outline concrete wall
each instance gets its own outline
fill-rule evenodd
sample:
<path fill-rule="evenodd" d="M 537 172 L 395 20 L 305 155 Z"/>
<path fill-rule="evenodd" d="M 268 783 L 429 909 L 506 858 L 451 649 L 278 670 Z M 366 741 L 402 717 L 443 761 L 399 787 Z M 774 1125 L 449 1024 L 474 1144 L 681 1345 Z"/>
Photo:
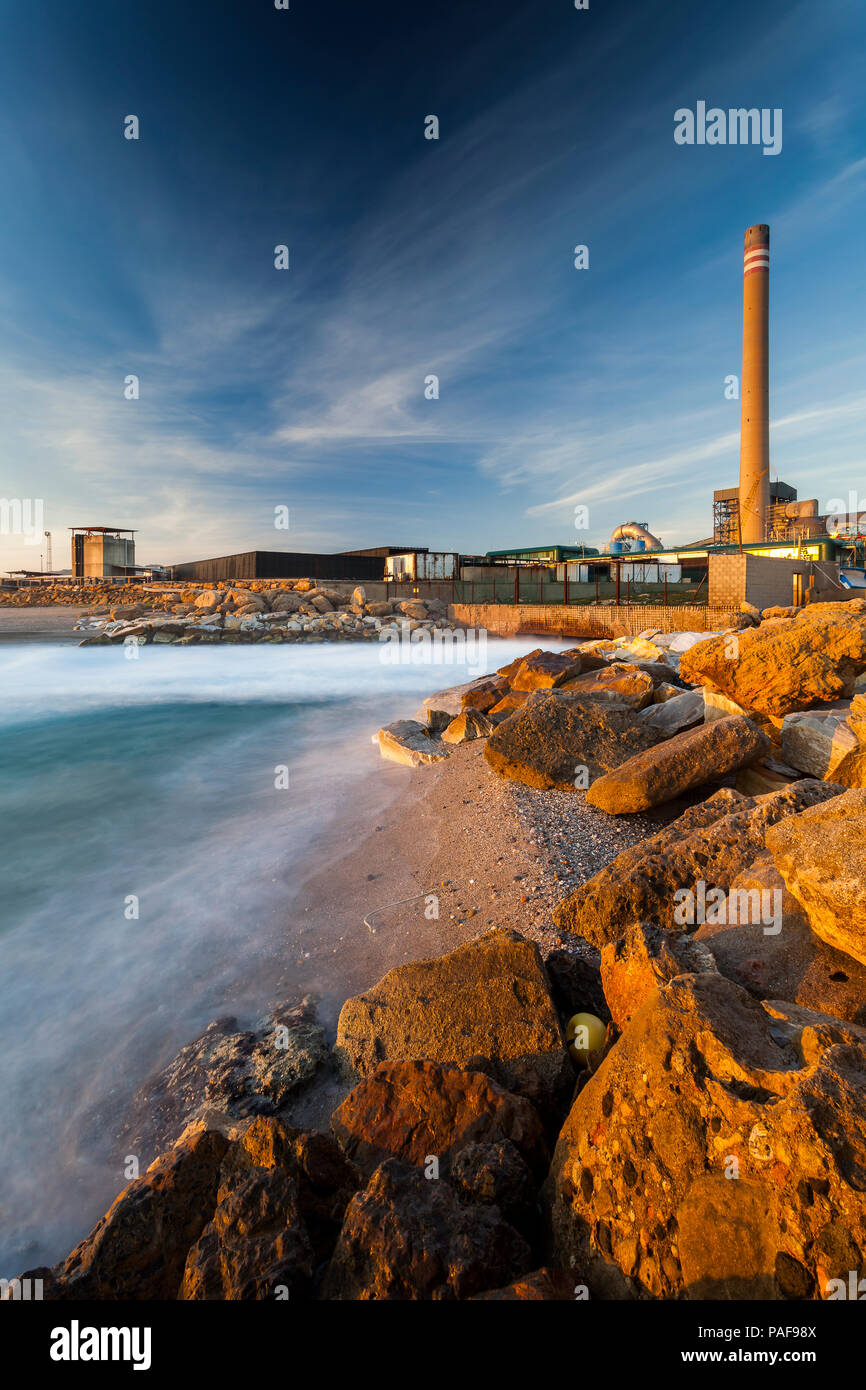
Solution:
<path fill-rule="evenodd" d="M 449 610 L 449 616 L 471 628 L 483 628 L 495 635 L 506 637 L 528 634 L 571 637 L 604 637 L 635 636 L 649 627 L 667 631 L 715 631 L 730 627 L 737 617 L 737 609 L 723 609 L 702 605 L 685 605 L 673 607 L 650 605 L 595 605 L 471 604 L 455 603 Z"/>
<path fill-rule="evenodd" d="M 746 554 L 709 556 L 709 603 L 713 606 L 738 608 L 741 602 L 745 601 L 759 608 L 774 606 L 788 606 L 794 603 L 794 575 L 801 575 L 804 591 L 812 579 L 817 598 L 844 600 L 845 592 L 838 587 L 839 568 L 837 563 L 784 559 Z"/>
<path fill-rule="evenodd" d="M 135 547 L 133 538 L 92 535 L 84 537 L 83 546 L 84 575 L 88 577 L 110 576 L 116 574 L 122 574 L 124 567 L 135 565 Z"/>

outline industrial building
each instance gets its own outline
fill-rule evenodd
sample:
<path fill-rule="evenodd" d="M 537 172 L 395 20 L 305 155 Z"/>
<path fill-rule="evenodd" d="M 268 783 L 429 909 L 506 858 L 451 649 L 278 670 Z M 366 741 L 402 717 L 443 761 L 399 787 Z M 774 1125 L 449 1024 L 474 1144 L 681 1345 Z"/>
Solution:
<path fill-rule="evenodd" d="M 221 583 L 236 580 L 311 578 L 325 580 L 373 581 L 384 579 L 386 558 L 384 554 L 364 552 L 331 555 L 273 551 L 250 551 L 170 566 L 171 580 Z"/>
<path fill-rule="evenodd" d="M 551 593 L 539 572 L 543 566 L 562 589 L 562 601 L 631 603 L 636 596 L 665 604 L 690 601 L 722 607 L 747 601 L 760 605 L 801 603 L 809 598 L 844 597 L 847 590 L 866 588 L 866 520 L 852 513 L 822 516 L 817 498 L 799 500 L 796 488 L 770 477 L 769 430 L 769 302 L 770 228 L 764 223 L 749 227 L 744 234 L 740 457 L 739 484 L 713 492 L 713 535 L 684 547 L 665 547 L 644 522 L 630 521 L 615 528 L 605 552 L 560 545 L 492 551 L 472 571 L 473 581 L 484 582 L 484 565 L 505 567 L 516 594 L 530 592 L 535 577 L 538 593 Z"/>
<path fill-rule="evenodd" d="M 125 528 L 98 526 L 70 527 L 72 550 L 72 577 L 78 578 L 135 577 L 135 531 Z"/>

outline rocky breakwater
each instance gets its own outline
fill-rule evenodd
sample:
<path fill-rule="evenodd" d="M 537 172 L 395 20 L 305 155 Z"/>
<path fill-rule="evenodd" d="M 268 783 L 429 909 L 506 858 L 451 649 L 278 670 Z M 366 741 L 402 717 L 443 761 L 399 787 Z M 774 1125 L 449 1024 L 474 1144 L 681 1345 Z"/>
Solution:
<path fill-rule="evenodd" d="M 170 604 L 162 594 L 159 609 L 127 604 L 110 608 L 108 612 L 83 618 L 76 627 L 87 634 L 78 645 L 85 646 L 133 643 L 183 645 L 223 643 L 236 644 L 265 643 L 382 641 L 384 636 L 417 640 L 417 630 L 433 634 L 451 631 L 460 626 L 449 621 L 445 602 L 437 599 L 368 601 L 361 585 L 350 594 L 304 579 L 278 586 L 257 584 L 219 588 L 189 588 L 174 592 Z"/>
<path fill-rule="evenodd" d="M 56 1267 L 28 1273 L 43 1280 L 45 1299 L 303 1299 L 346 1300 L 561 1299 L 574 1296 L 566 1275 L 544 1263 L 547 1237 L 538 1202 L 555 1140 L 578 1078 L 563 1039 L 563 1023 L 575 1009 L 593 1003 L 595 983 L 563 958 L 546 967 L 536 947 L 511 930 L 495 930 L 446 956 L 396 968 L 369 992 L 345 1003 L 331 1064 L 357 1082 L 333 1114 L 329 1134 L 297 1129 L 278 1110 L 255 1114 L 252 1079 L 260 1071 L 270 1079 L 270 1105 L 282 1103 L 270 1067 L 254 1064 L 263 1040 L 223 1029 L 210 1031 L 150 1088 L 162 1096 L 178 1081 L 175 1109 L 159 1113 L 180 1137 L 125 1188 L 93 1231 Z M 218 1116 L 241 1087 L 247 1108 Z M 206 1108 L 208 1070 L 220 1105 Z M 310 1051 L 307 1017 L 301 1033 L 303 1056 Z"/>
<path fill-rule="evenodd" d="M 536 649 L 487 675 L 429 696 L 416 716 L 382 727 L 377 738 L 384 757 L 414 766 L 442 761 L 459 743 L 485 738 L 485 758 L 497 774 L 535 787 L 573 789 L 582 785 L 575 773 L 582 766 L 596 776 L 703 718 L 703 700 L 680 681 L 675 662 L 664 649 L 644 639 L 623 639 L 617 642 L 588 642 L 560 653 Z"/>

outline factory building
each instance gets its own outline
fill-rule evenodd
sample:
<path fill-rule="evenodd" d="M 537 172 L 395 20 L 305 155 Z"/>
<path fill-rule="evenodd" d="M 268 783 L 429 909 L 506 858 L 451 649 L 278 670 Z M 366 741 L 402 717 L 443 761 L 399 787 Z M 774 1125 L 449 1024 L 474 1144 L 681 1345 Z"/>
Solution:
<path fill-rule="evenodd" d="M 373 581 L 384 579 L 386 555 L 380 553 L 318 554 L 272 551 L 249 551 L 198 561 L 181 563 L 170 567 L 171 579 L 177 581 L 222 583 L 238 580 L 311 578 L 321 580 Z"/>
<path fill-rule="evenodd" d="M 100 526 L 70 527 L 72 551 L 72 577 L 79 578 L 134 577 L 136 572 L 135 561 L 135 531 L 124 528 Z"/>

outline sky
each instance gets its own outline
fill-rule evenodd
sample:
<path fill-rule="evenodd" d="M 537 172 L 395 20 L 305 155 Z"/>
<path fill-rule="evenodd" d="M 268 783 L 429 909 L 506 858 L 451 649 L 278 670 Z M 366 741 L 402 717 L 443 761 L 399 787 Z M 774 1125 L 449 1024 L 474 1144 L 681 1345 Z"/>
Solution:
<path fill-rule="evenodd" d="M 739 401 L 726 397 L 726 377 L 740 374 L 743 229 L 759 221 L 771 224 L 771 472 L 822 503 L 866 492 L 866 95 L 866 8 L 860 0 L 645 4 L 630 0 L 454 0 L 423 4 L 311 0 L 212 0 L 198 6 L 160 0 L 0 3 L 0 498 L 40 502 L 57 569 L 68 566 L 70 525 L 136 527 L 139 563 L 172 563 L 258 548 L 325 552 L 387 544 L 476 553 L 512 545 L 605 544 L 616 524 L 638 519 L 671 546 L 711 534 L 713 488 L 737 484 Z M 760 145 L 677 145 L 674 112 L 698 105 L 782 110 L 782 150 L 766 156 Z M 39 568 L 41 548 L 12 533 L 13 517 L 0 530 L 0 569 Z M 124 138 L 127 116 L 138 116 L 139 139 Z M 588 247 L 588 269 L 575 269 L 575 246 Z M 274 267 L 279 245 L 289 247 L 289 269 Z M 127 377 L 139 377 L 139 399 L 125 398 Z M 435 114 L 440 138 L 424 138 Z"/>

